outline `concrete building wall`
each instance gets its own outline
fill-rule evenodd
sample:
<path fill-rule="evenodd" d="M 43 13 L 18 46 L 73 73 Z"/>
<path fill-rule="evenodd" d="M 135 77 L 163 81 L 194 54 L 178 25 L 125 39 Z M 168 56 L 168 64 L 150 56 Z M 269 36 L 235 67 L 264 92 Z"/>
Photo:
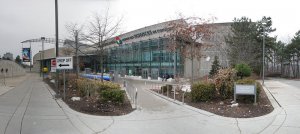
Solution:
<path fill-rule="evenodd" d="M 26 71 L 25 73 L 25 69 L 13 61 L 5 60 L 0 60 L 0 71 L 3 69 L 3 73 L 0 72 L 0 73 L 1 78 L 5 77 L 3 76 L 5 75 L 7 77 L 12 77 L 25 75 Z M 6 74 L 6 69 L 8 70 Z"/>
<path fill-rule="evenodd" d="M 200 60 L 196 59 L 194 59 L 194 69 L 193 74 L 194 72 L 194 78 L 197 78 L 202 77 L 209 74 L 215 56 L 218 56 L 219 60 L 220 63 L 222 67 L 228 67 L 229 65 L 228 57 L 227 57 L 225 36 L 226 36 L 230 33 L 231 23 L 214 23 L 216 24 L 212 24 L 212 29 L 213 33 L 210 40 L 208 41 L 203 41 L 211 45 L 211 46 L 206 49 L 203 49 L 201 53 L 204 55 Z M 184 68 L 184 77 L 189 78 L 190 78 L 192 73 L 191 68 L 192 63 L 190 59 L 185 59 Z M 207 61 L 207 57 L 209 57 L 210 61 Z"/>

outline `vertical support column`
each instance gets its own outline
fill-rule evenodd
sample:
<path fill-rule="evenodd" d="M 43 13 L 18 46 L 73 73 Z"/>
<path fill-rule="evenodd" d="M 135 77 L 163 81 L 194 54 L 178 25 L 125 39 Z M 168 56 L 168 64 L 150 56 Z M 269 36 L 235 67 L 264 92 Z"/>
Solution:
<path fill-rule="evenodd" d="M 44 67 L 44 43 L 45 37 L 41 37 L 42 43 L 42 78 L 44 81 L 44 69 L 43 71 Z"/>
<path fill-rule="evenodd" d="M 32 63 L 31 59 L 32 55 L 32 51 L 31 42 L 29 42 L 30 44 L 30 58 L 29 56 L 30 64 L 30 73 L 32 68 Z"/>
<path fill-rule="evenodd" d="M 152 64 L 151 66 L 152 60 L 152 51 L 151 44 L 151 40 L 149 39 L 148 43 L 149 51 L 150 55 L 148 56 L 150 56 L 149 63 L 150 61 L 149 72 L 148 76 L 150 76 L 152 80 Z"/>
<path fill-rule="evenodd" d="M 55 38 L 56 42 L 55 40 L 56 52 L 56 57 L 59 57 L 59 48 L 58 44 L 59 46 L 58 39 L 59 41 L 58 37 L 59 39 L 58 33 L 59 35 L 58 28 L 58 0 L 55 0 L 55 34 L 56 32 L 55 36 L 56 36 Z M 56 70 L 56 87 L 58 91 L 59 95 L 60 94 L 59 89 L 59 70 Z"/>
<path fill-rule="evenodd" d="M 160 41 L 160 37 L 158 38 L 158 42 L 159 56 L 159 64 L 158 77 L 160 77 L 161 69 L 161 60 L 162 56 L 161 58 L 162 54 L 162 53 L 161 49 L 162 51 Z"/>

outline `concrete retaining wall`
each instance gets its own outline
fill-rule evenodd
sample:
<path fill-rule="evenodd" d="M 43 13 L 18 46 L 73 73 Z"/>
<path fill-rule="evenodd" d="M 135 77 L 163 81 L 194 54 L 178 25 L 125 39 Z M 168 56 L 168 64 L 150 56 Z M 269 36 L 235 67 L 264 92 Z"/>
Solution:
<path fill-rule="evenodd" d="M 22 76 L 26 74 L 26 73 L 25 69 L 13 61 L 4 60 L 0 60 L 0 76 L 3 77 L 5 75 L 7 77 Z M 3 69 L 3 73 L 1 73 L 1 69 Z M 7 68 L 7 73 L 6 71 Z"/>

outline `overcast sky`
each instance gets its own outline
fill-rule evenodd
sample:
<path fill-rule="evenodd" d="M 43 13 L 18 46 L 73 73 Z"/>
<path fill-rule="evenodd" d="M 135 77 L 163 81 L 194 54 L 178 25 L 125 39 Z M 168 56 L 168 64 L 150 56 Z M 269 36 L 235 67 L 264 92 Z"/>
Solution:
<path fill-rule="evenodd" d="M 278 35 L 278 39 L 283 41 L 288 42 L 300 28 L 300 18 L 298 15 L 299 11 L 297 0 L 59 0 L 59 35 L 60 39 L 65 39 L 68 35 L 65 30 L 65 26 L 67 23 L 74 22 L 82 24 L 86 24 L 94 12 L 102 13 L 109 9 L 110 14 L 118 18 L 123 16 L 122 29 L 123 32 L 128 32 L 146 26 L 173 19 L 175 19 L 178 13 L 182 13 L 186 16 L 193 16 L 208 17 L 212 16 L 217 17 L 216 22 L 231 22 L 236 17 L 246 16 L 256 21 L 262 18 L 262 16 L 270 16 L 273 21 L 273 27 L 278 30 L 273 35 Z M 55 38 L 54 0 L 0 0 L 0 53 L 1 57 L 5 52 L 12 52 L 14 56 L 21 55 L 21 50 L 22 46 L 20 42 L 29 39 L 39 38 L 43 36 L 51 38 Z M 38 52 L 41 48 L 41 44 L 37 43 L 32 44 L 34 53 Z M 55 46 L 53 45 L 46 45 L 47 48 Z M 28 47 L 30 44 L 24 44 L 24 47 Z"/>

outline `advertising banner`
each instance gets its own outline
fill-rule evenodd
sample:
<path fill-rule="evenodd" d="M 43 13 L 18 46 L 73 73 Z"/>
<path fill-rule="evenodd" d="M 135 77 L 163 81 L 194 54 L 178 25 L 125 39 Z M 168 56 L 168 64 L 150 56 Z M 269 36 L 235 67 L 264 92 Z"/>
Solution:
<path fill-rule="evenodd" d="M 30 48 L 23 48 L 22 51 L 22 58 L 23 62 L 30 62 L 31 58 L 31 52 Z"/>

